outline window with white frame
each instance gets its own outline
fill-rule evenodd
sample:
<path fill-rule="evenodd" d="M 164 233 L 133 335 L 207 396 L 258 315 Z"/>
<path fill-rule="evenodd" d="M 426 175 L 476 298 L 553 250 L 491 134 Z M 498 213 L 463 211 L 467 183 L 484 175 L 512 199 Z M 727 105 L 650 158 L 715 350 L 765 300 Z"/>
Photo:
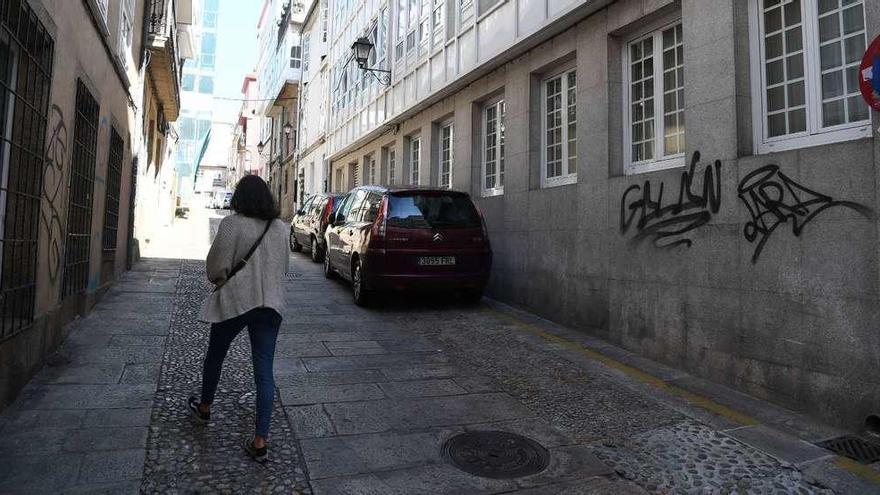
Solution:
<path fill-rule="evenodd" d="M 410 142 L 410 183 L 413 185 L 418 185 L 420 177 L 420 163 L 421 141 L 421 137 L 413 137 Z"/>
<path fill-rule="evenodd" d="M 753 102 L 756 112 L 755 133 L 760 153 L 870 136 L 870 113 L 860 96 L 858 70 L 866 45 L 865 9 L 863 0 L 753 0 L 750 4 L 753 53 L 760 53 L 753 61 Z"/>
<path fill-rule="evenodd" d="M 329 0 L 325 0 L 322 5 L 321 20 L 321 39 L 322 43 L 326 43 L 328 40 L 328 20 L 329 16 L 328 12 L 329 8 Z"/>
<path fill-rule="evenodd" d="M 367 157 L 367 184 L 372 185 L 377 184 L 378 180 L 378 176 L 376 168 L 376 163 L 375 156 L 371 155 L 372 156 Z"/>
<path fill-rule="evenodd" d="M 440 126 L 439 133 L 439 182 L 439 187 L 452 188 L 453 156 L 453 127 L 452 123 L 447 123 Z"/>
<path fill-rule="evenodd" d="M 396 150 L 392 147 L 388 148 L 387 159 L 388 160 L 387 167 L 388 174 L 387 181 L 389 185 L 395 185 L 396 165 Z"/>
<path fill-rule="evenodd" d="M 128 62 L 132 47 L 132 22 L 133 0 L 123 0 L 121 3 L 118 48 L 119 59 L 124 67 L 128 68 Z"/>
<path fill-rule="evenodd" d="M 404 48 L 407 30 L 406 10 L 407 0 L 398 0 L 397 4 L 396 19 L 396 28 L 397 26 L 395 45 L 395 59 L 398 60 L 402 59 L 404 52 Z"/>
<path fill-rule="evenodd" d="M 483 15 L 495 6 L 499 4 L 503 0 L 478 0 L 479 10 L 479 15 Z"/>
<path fill-rule="evenodd" d="M 460 26 L 465 26 L 469 25 L 473 18 L 474 10 L 473 0 L 459 0 L 459 22 Z"/>
<path fill-rule="evenodd" d="M 431 8 L 433 0 L 422 0 L 420 12 L 419 37 L 420 50 L 425 50 L 430 39 L 432 31 L 431 24 L 432 23 L 431 16 L 432 8 Z"/>
<path fill-rule="evenodd" d="M 376 31 L 377 29 L 376 58 L 378 67 L 384 67 L 385 63 L 388 34 L 388 9 L 384 6 L 379 12 L 377 26 Z"/>
<path fill-rule="evenodd" d="M 433 38 L 433 44 L 437 47 L 441 46 L 444 40 L 445 34 L 446 11 L 445 10 L 446 0 L 433 0 L 433 12 L 432 16 Z"/>
<path fill-rule="evenodd" d="M 290 68 L 301 68 L 302 64 L 302 47 L 297 45 L 292 45 L 290 51 Z"/>
<path fill-rule="evenodd" d="M 624 134 L 625 172 L 630 174 L 684 165 L 685 140 L 682 25 L 678 23 L 653 32 L 628 43 L 625 57 L 625 130 Z"/>
<path fill-rule="evenodd" d="M 545 79 L 542 84 L 543 106 L 542 133 L 542 187 L 548 187 L 577 182 L 577 155 L 576 96 L 577 86 L 576 71 L 572 69 Z"/>
<path fill-rule="evenodd" d="M 500 99 L 484 105 L 482 114 L 483 138 L 482 154 L 483 162 L 482 166 L 483 176 L 483 196 L 489 196 L 503 193 L 504 173 L 504 142 L 505 136 L 504 121 L 506 106 L 504 99 Z"/>
<path fill-rule="evenodd" d="M 310 33 L 308 33 L 303 35 L 302 42 L 302 67 L 303 73 L 308 72 L 309 68 L 310 46 Z"/>
<path fill-rule="evenodd" d="M 417 34 L 417 30 L 419 23 L 419 0 L 410 0 L 408 7 L 408 14 L 409 14 L 407 35 L 406 40 L 406 51 L 409 52 L 415 49 Z"/>

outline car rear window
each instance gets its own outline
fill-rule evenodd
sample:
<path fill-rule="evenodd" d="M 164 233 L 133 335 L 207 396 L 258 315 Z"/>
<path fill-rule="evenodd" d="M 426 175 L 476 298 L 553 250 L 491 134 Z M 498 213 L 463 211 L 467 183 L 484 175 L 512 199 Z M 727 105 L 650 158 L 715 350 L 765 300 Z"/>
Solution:
<path fill-rule="evenodd" d="M 481 224 L 479 216 L 469 198 L 460 194 L 435 194 L 405 193 L 389 196 L 387 223 L 389 227 L 414 229 L 421 228 L 480 228 Z"/>

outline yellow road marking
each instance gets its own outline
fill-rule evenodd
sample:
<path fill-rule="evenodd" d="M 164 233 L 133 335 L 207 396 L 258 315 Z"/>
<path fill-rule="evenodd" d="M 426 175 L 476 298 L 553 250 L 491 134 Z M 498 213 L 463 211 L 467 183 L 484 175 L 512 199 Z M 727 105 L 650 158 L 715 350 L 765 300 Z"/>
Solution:
<path fill-rule="evenodd" d="M 708 397 L 688 391 L 670 384 L 633 366 L 628 365 L 578 343 L 557 335 L 548 332 L 533 324 L 521 320 L 497 309 L 489 307 L 493 313 L 498 317 L 532 334 L 598 361 L 610 368 L 617 370 L 635 379 L 682 398 L 696 406 L 724 417 L 736 423 L 743 425 L 756 425 L 760 422 L 752 416 L 716 402 Z M 847 458 L 836 456 L 833 463 L 837 467 L 857 475 L 874 483 L 880 484 L 880 472 L 870 467 Z"/>
<path fill-rule="evenodd" d="M 582 354 L 624 374 L 662 390 L 680 397 L 702 408 L 710 411 L 742 425 L 755 425 L 759 423 L 755 418 L 718 403 L 704 396 L 679 388 L 641 370 L 593 350 L 573 341 L 545 331 L 536 326 L 493 308 L 491 309 L 501 318 L 528 332 L 540 337 L 548 341 L 556 343 L 568 349 Z"/>

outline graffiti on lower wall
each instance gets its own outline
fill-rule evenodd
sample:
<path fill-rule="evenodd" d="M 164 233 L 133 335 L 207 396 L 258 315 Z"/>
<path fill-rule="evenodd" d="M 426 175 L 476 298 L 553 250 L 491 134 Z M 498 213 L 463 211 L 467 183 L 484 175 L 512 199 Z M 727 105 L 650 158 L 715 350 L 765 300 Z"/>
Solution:
<path fill-rule="evenodd" d="M 738 187 L 738 196 L 745 205 L 751 218 L 745 225 L 743 231 L 746 240 L 751 243 L 757 242 L 751 259 L 752 263 L 756 263 L 766 243 L 775 230 L 784 223 L 791 222 L 792 234 L 798 238 L 806 226 L 821 213 L 830 208 L 840 207 L 851 209 L 867 218 L 873 218 L 873 209 L 854 202 L 835 200 L 831 197 L 808 188 L 798 183 L 779 170 L 777 165 L 769 164 L 752 171 L 743 178 Z"/>
<path fill-rule="evenodd" d="M 69 135 L 66 127 L 64 114 L 60 107 L 53 104 L 49 118 L 49 129 L 51 129 L 46 148 L 46 162 L 43 173 L 43 187 L 42 194 L 45 201 L 41 210 L 41 225 L 45 232 L 48 243 L 46 263 L 48 267 L 50 279 L 56 281 L 60 271 L 63 253 L 63 225 L 59 209 L 60 196 L 62 191 L 65 164 L 67 159 L 69 146 Z"/>
<path fill-rule="evenodd" d="M 702 190 L 694 191 L 695 170 L 700 161 L 700 153 L 695 151 L 688 167 L 681 175 L 677 199 L 664 204 L 664 183 L 660 181 L 655 198 L 652 181 L 647 180 L 641 185 L 635 184 L 628 187 L 623 194 L 620 207 L 620 231 L 624 236 L 634 227 L 636 233 L 629 241 L 635 245 L 651 238 L 656 248 L 691 247 L 693 240 L 687 235 L 710 222 L 720 208 L 722 194 L 720 180 L 721 162 L 717 160 L 703 169 Z M 751 258 L 753 264 L 757 262 L 765 245 L 775 230 L 783 224 L 790 223 L 793 236 L 799 237 L 807 225 L 823 212 L 831 208 L 848 208 L 869 219 L 875 217 L 872 209 L 857 202 L 838 200 L 800 184 L 781 171 L 778 165 L 768 164 L 748 173 L 740 182 L 737 189 L 738 196 L 747 209 L 750 218 L 743 227 L 743 234 L 748 243 L 756 243 Z"/>
<path fill-rule="evenodd" d="M 624 191 L 620 207 L 620 232 L 625 235 L 634 226 L 636 233 L 631 240 L 635 245 L 652 238 L 654 247 L 669 248 L 680 246 L 690 247 L 692 243 L 689 233 L 707 224 L 720 209 L 721 201 L 721 192 L 720 177 L 721 162 L 717 160 L 703 169 L 702 190 L 694 190 L 694 180 L 696 167 L 700 160 L 700 151 L 693 154 L 688 168 L 681 174 L 677 199 L 664 205 L 664 183 L 660 181 L 655 198 L 652 183 L 649 179 L 642 185 L 633 184 Z"/>

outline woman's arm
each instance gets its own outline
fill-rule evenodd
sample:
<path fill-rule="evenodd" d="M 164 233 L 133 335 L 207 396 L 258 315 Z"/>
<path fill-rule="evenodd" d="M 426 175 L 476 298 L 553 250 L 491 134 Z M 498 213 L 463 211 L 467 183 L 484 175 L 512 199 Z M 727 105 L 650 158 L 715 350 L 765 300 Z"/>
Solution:
<path fill-rule="evenodd" d="M 206 259 L 206 270 L 209 281 L 216 285 L 225 281 L 232 268 L 235 248 L 235 234 L 232 230 L 228 217 L 224 217 L 219 224 L 217 233 L 212 244 Z"/>

